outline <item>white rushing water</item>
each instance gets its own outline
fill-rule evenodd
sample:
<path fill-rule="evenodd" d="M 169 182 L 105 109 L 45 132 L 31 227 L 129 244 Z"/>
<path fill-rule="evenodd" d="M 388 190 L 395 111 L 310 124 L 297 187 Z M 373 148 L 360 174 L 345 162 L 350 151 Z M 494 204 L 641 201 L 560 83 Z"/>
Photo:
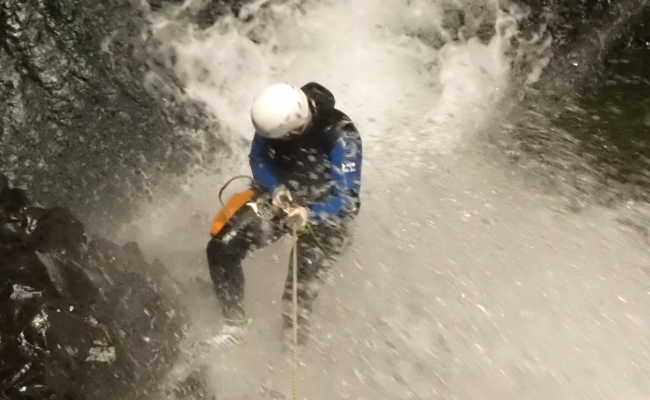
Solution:
<path fill-rule="evenodd" d="M 210 288 L 204 251 L 212 215 L 218 210 L 217 190 L 230 175 L 248 173 L 247 146 L 252 134 L 248 112 L 253 95 L 268 83 L 282 79 L 297 85 L 314 80 L 333 90 L 340 108 L 351 116 L 363 136 L 365 149 L 362 211 L 356 223 L 353 245 L 337 265 L 331 284 L 324 288 L 315 309 L 314 327 L 318 337 L 301 351 L 298 390 L 300 399 L 641 399 L 650 396 L 650 329 L 646 313 L 650 306 L 650 254 L 646 240 L 617 222 L 628 211 L 589 207 L 578 213 L 566 211 L 565 199 L 548 196 L 528 175 L 503 161 L 505 157 L 489 147 L 486 136 L 507 113 L 522 82 L 534 80 L 547 61 L 549 41 L 540 39 L 512 49 L 512 37 L 525 41 L 517 29 L 523 10 L 488 0 L 435 2 L 420 0 L 335 0 L 278 4 L 245 10 L 256 17 L 247 23 L 229 17 L 204 30 L 176 22 L 174 15 L 154 18 L 154 34 L 176 54 L 175 71 L 185 84 L 189 98 L 203 102 L 221 126 L 213 134 L 228 143 L 232 151 L 220 163 L 219 173 L 195 174 L 177 193 L 143 209 L 142 217 L 123 234 L 142 243 L 150 255 L 162 258 L 175 276 L 190 288 L 183 295 L 192 312 L 194 338 L 203 337 L 219 327 L 219 310 Z M 206 355 L 204 370 L 218 399 L 290 398 L 291 378 L 289 356 L 281 349 L 279 300 L 286 271 L 289 244 L 285 241 L 253 254 L 246 262 L 247 308 L 254 321 L 247 342 L 235 349 Z M 516 77 L 510 68 L 524 53 L 533 58 L 529 77 Z M 488 41 L 480 41 L 472 32 L 487 24 L 498 32 Z M 464 28 L 456 32 L 457 10 L 465 11 Z"/>

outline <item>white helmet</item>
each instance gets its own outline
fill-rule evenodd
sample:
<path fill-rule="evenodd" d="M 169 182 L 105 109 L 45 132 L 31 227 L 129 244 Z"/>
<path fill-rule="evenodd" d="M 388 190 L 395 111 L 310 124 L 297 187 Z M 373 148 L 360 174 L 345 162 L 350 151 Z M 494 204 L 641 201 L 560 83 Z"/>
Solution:
<path fill-rule="evenodd" d="M 304 92 L 285 83 L 278 83 L 270 86 L 263 90 L 254 101 L 251 110 L 251 118 L 258 134 L 271 139 L 276 139 L 285 138 L 292 134 L 298 134 L 303 132 L 304 128 L 310 120 L 311 116 L 307 97 Z"/>

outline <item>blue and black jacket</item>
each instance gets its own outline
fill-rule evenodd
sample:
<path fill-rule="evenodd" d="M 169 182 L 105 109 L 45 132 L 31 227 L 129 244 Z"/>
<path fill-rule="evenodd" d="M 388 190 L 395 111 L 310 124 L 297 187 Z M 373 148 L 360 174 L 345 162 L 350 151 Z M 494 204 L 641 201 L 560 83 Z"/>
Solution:
<path fill-rule="evenodd" d="M 320 220 L 349 216 L 358 213 L 360 205 L 359 197 L 361 181 L 362 153 L 362 143 L 360 135 L 349 117 L 335 108 L 335 99 L 331 92 L 319 84 L 312 81 L 301 88 L 307 95 L 312 114 L 312 120 L 305 133 L 290 140 L 273 140 L 255 134 L 249 158 L 252 171 L 257 186 L 266 191 L 271 192 L 280 185 L 284 184 L 291 192 L 296 201 L 310 208 L 313 219 Z"/>

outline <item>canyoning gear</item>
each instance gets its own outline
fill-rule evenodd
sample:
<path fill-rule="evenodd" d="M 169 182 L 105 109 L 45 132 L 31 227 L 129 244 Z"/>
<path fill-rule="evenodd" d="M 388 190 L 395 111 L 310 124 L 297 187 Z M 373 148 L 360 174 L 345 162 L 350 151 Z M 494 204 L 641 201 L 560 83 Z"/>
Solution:
<path fill-rule="evenodd" d="M 290 231 L 301 232 L 306 226 L 308 221 L 309 215 L 309 210 L 304 207 L 296 207 L 288 211 L 287 215 L 284 219 L 284 223 Z"/>
<path fill-rule="evenodd" d="M 284 346 L 287 348 L 291 347 L 294 343 L 293 321 L 294 315 L 294 306 L 292 301 L 283 300 L 282 305 L 282 337 Z M 298 307 L 297 313 L 298 321 L 297 344 L 302 345 L 306 344 L 312 335 L 310 321 L 311 315 L 311 311 L 304 308 Z"/>
<path fill-rule="evenodd" d="M 276 187 L 273 191 L 272 196 L 272 205 L 278 208 L 283 209 L 288 209 L 293 201 L 291 194 L 291 192 L 287 189 L 285 185 L 281 184 Z"/>
<path fill-rule="evenodd" d="M 238 180 L 244 180 L 248 181 L 248 188 L 250 188 L 254 186 L 254 180 L 251 176 L 245 175 L 238 175 L 228 180 L 220 189 L 218 195 L 219 200 L 222 206 L 226 206 L 223 200 L 223 194 L 230 185 L 234 182 Z"/>
<path fill-rule="evenodd" d="M 230 219 L 238 210 L 255 197 L 256 192 L 252 189 L 247 189 L 232 196 L 227 203 L 217 215 L 214 219 L 212 224 L 211 233 L 213 235 L 217 235 Z"/>
<path fill-rule="evenodd" d="M 283 183 L 291 192 L 294 202 L 309 207 L 311 211 L 310 216 L 312 220 L 336 219 L 342 216 L 357 213 L 360 205 L 359 196 L 361 180 L 362 154 L 362 143 L 359 134 L 351 120 L 342 112 L 334 108 L 335 102 L 333 95 L 326 89 L 317 83 L 310 83 L 302 87 L 302 91 L 307 95 L 312 113 L 312 120 L 304 133 L 290 140 L 272 140 L 257 133 L 254 137 L 249 158 L 256 185 L 262 190 L 273 193 Z"/>
<path fill-rule="evenodd" d="M 254 101 L 251 110 L 251 119 L 259 135 L 271 139 L 281 139 L 293 136 L 300 135 L 310 121 L 311 116 L 311 112 L 306 94 L 301 89 L 295 88 L 285 83 L 277 83 L 268 87 L 257 96 Z"/>

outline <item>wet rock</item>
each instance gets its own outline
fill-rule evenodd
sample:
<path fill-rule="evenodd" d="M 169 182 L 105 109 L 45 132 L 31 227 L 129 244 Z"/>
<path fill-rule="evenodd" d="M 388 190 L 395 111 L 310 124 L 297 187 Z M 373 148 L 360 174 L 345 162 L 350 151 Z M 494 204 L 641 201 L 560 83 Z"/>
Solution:
<path fill-rule="evenodd" d="M 183 172 L 192 163 L 194 145 L 175 126 L 196 123 L 196 119 L 186 118 L 179 123 L 180 112 L 169 99 L 147 90 L 145 83 L 150 69 L 147 47 L 149 38 L 146 11 L 131 0 L 84 1 L 80 0 L 0 0 L 0 105 L 0 170 L 29 190 L 34 198 L 45 204 L 67 204 L 87 221 L 102 222 L 107 226 L 124 216 L 130 208 L 126 206 L 146 196 L 148 189 L 157 183 L 160 176 Z"/>
<path fill-rule="evenodd" d="M 4 192 L 9 189 L 9 181 L 7 177 L 5 175 L 1 174 L 0 175 L 0 197 L 3 196 Z"/>
<path fill-rule="evenodd" d="M 42 252 L 48 252 L 57 249 L 68 249 L 68 254 L 76 259 L 80 258 L 82 249 L 78 244 L 84 243 L 86 239 L 83 225 L 65 208 L 54 208 L 50 209 L 36 208 L 31 208 L 25 211 L 29 222 L 27 227 L 29 235 L 28 244 L 37 251 Z"/>
<path fill-rule="evenodd" d="M 238 16 L 242 7 L 247 1 L 219 0 L 213 0 L 204 7 L 199 10 L 196 18 L 197 22 L 200 27 L 208 27 L 214 24 L 218 18 L 228 14 Z"/>
<path fill-rule="evenodd" d="M 151 9 L 155 10 L 159 10 L 160 9 L 165 5 L 167 4 L 180 5 L 183 3 L 183 0 L 147 0 L 147 2 L 151 8 Z"/>
<path fill-rule="evenodd" d="M 172 366 L 177 355 L 178 344 L 183 336 L 184 311 L 171 299 L 178 289 L 170 287 L 174 283 L 156 278 L 165 275 L 161 265 L 147 263 L 136 244 L 132 243 L 122 246 L 86 234 L 83 226 L 68 210 L 61 208 L 46 209 L 32 206 L 26 199 L 26 194 L 6 185 L 0 193 L 0 217 L 4 227 L 11 224 L 11 234 L 0 235 L 0 399 L 121 399 L 140 398 L 156 392 L 161 379 Z"/>

